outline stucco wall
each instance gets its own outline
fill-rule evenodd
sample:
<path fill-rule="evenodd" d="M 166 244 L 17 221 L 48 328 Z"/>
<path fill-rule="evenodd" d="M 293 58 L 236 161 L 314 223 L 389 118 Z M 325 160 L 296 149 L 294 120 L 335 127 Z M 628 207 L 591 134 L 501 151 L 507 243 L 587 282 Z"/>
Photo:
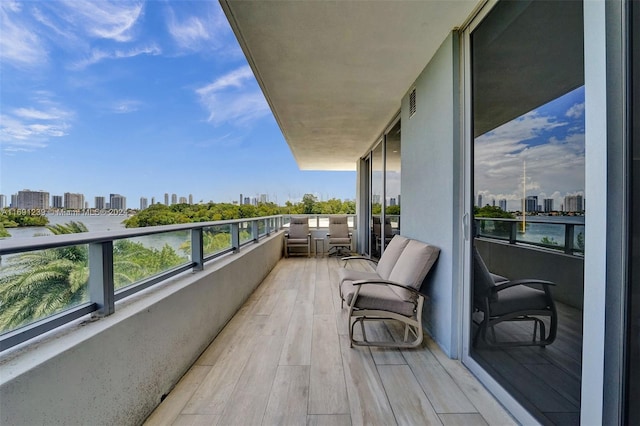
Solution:
<path fill-rule="evenodd" d="M 402 234 L 440 247 L 441 251 L 439 259 L 423 289 L 431 298 L 425 307 L 425 325 L 432 336 L 449 356 L 457 357 L 458 315 L 458 293 L 461 289 L 457 254 L 462 241 L 460 235 L 460 169 L 462 162 L 460 154 L 458 85 L 457 36 L 451 33 L 444 41 L 435 55 L 415 82 L 416 94 L 416 114 L 409 119 L 409 91 L 402 101 L 402 166 L 401 170 L 402 188 Z"/>
<path fill-rule="evenodd" d="M 56 424 L 81 425 L 139 425 L 182 376 L 279 260 L 282 254 L 282 233 L 277 233 L 258 244 L 244 247 L 239 255 L 232 255 L 206 265 L 204 271 L 181 275 L 117 305 L 115 314 L 85 325 L 74 324 L 50 337 L 9 354 L 0 367 L 0 424 L 13 425 Z"/>

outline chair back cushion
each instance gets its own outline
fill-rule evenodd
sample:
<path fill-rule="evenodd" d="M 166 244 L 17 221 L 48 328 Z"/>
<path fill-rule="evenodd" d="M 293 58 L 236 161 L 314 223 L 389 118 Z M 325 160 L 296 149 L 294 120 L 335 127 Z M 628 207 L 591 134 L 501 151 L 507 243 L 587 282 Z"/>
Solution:
<path fill-rule="evenodd" d="M 437 247 L 415 240 L 410 240 L 402 252 L 389 276 L 389 280 L 395 282 L 405 285 L 419 291 L 425 278 L 437 259 L 440 251 Z M 391 287 L 394 292 L 405 301 L 413 301 L 417 298 L 411 292 L 397 287 Z"/>
<path fill-rule="evenodd" d="M 381 278 L 388 280 L 393 269 L 401 254 L 409 242 L 408 238 L 398 235 L 396 235 L 390 242 L 384 251 L 382 256 L 377 264 L 376 271 Z"/>
<path fill-rule="evenodd" d="M 475 246 L 473 248 L 473 261 L 474 267 L 473 269 L 474 273 L 473 277 L 474 297 L 475 302 L 481 306 L 483 306 L 483 300 L 488 296 L 490 302 L 494 302 L 498 300 L 498 294 L 492 291 L 495 285 L 495 281 Z"/>
<path fill-rule="evenodd" d="M 330 216 L 329 221 L 329 233 L 331 238 L 349 238 L 349 231 L 347 219 L 346 215 L 340 216 Z"/>
<path fill-rule="evenodd" d="M 294 239 L 305 239 L 308 237 L 309 231 L 308 219 L 305 217 L 291 217 L 289 229 L 289 238 Z"/>

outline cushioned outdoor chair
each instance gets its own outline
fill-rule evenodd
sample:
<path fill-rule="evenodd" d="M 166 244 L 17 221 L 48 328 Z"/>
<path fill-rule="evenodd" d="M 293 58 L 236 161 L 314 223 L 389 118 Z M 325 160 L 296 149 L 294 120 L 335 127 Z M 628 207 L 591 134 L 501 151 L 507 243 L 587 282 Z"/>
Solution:
<path fill-rule="evenodd" d="M 306 217 L 291 217 L 289 229 L 285 234 L 285 257 L 287 257 L 291 254 L 305 254 L 301 251 L 290 252 L 290 248 L 304 248 L 307 256 L 310 257 L 311 241 L 311 235 L 309 231 L 308 218 Z"/>
<path fill-rule="evenodd" d="M 557 329 L 557 311 L 550 290 L 554 283 L 547 281 L 532 279 L 509 280 L 502 276 L 490 273 L 475 245 L 473 249 L 474 279 L 473 285 L 474 301 L 474 307 L 476 311 L 482 313 L 482 321 L 476 321 L 478 328 L 474 337 L 473 346 L 477 345 L 480 338 L 486 345 L 499 347 L 512 346 L 545 346 L 551 344 L 555 340 Z M 497 341 L 494 326 L 505 321 L 528 321 L 533 322 L 533 335 L 531 340 Z M 544 320 L 545 316 L 549 322 L 549 331 L 547 334 Z M 488 329 L 492 329 L 492 337 L 487 336 Z"/>
<path fill-rule="evenodd" d="M 439 248 L 397 235 L 392 239 L 378 262 L 359 256 L 344 257 L 345 262 L 355 259 L 367 259 L 377 264 L 375 273 L 344 268 L 338 270 L 340 293 L 343 303 L 346 302 L 349 308 L 349 333 L 351 346 L 412 347 L 419 346 L 423 340 L 422 317 L 423 306 L 426 295 L 420 292 L 422 284 L 439 255 Z M 405 326 L 404 340 L 400 342 L 396 341 L 368 341 L 363 321 L 379 321 L 381 320 L 396 320 L 402 322 Z M 357 323 L 361 324 L 362 340 L 355 339 L 353 331 Z M 408 341 L 410 331 L 414 337 L 413 341 Z"/>
<path fill-rule="evenodd" d="M 329 233 L 327 233 L 328 243 L 328 255 L 344 255 L 344 251 L 346 250 L 346 255 L 351 254 L 352 248 L 352 233 L 349 231 L 347 217 L 346 215 L 341 215 L 337 216 L 329 216 Z"/>

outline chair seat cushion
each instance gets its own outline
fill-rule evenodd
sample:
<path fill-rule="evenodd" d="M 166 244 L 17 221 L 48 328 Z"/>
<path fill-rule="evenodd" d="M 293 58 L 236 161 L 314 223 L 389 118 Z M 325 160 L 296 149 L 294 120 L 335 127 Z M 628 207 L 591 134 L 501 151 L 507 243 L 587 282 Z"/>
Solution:
<path fill-rule="evenodd" d="M 413 316 L 415 307 L 413 303 L 403 301 L 388 285 L 365 285 L 361 288 L 356 301 L 355 307 L 359 309 L 372 309 L 392 312 L 409 317 Z M 352 281 L 347 280 L 342 283 L 341 288 L 345 302 L 350 305 L 357 287 L 352 285 Z"/>
<path fill-rule="evenodd" d="M 503 276 L 495 274 L 490 272 L 490 275 L 493 280 L 493 282 L 497 284 L 503 282 L 509 281 L 509 279 Z"/>
<path fill-rule="evenodd" d="M 349 238 L 329 238 L 329 244 L 343 244 L 348 245 L 351 243 L 351 239 Z"/>
<path fill-rule="evenodd" d="M 288 238 L 287 240 L 287 244 L 289 245 L 294 244 L 308 244 L 309 240 L 306 238 Z"/>
<path fill-rule="evenodd" d="M 502 315 L 512 313 L 519 311 L 544 310 L 548 309 L 549 305 L 544 291 L 536 289 L 523 285 L 511 287 L 498 292 L 498 301 L 491 303 L 490 307 L 491 311 L 491 315 Z"/>

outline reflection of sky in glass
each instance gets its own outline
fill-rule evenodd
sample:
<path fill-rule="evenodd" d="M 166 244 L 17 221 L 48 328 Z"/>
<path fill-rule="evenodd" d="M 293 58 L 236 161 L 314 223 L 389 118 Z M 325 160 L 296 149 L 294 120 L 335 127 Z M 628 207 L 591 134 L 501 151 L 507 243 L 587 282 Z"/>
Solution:
<path fill-rule="evenodd" d="M 500 199 L 507 199 L 507 210 L 517 210 L 521 209 L 523 165 L 526 161 L 527 196 L 538 196 L 539 204 L 546 198 L 554 198 L 554 209 L 559 211 L 566 195 L 584 194 L 584 160 L 585 156 L 584 137 L 584 87 L 580 87 L 505 124 L 476 138 L 474 146 L 474 175 L 475 195 L 482 194 L 483 204 L 492 204 L 494 199 L 497 207 Z"/>

